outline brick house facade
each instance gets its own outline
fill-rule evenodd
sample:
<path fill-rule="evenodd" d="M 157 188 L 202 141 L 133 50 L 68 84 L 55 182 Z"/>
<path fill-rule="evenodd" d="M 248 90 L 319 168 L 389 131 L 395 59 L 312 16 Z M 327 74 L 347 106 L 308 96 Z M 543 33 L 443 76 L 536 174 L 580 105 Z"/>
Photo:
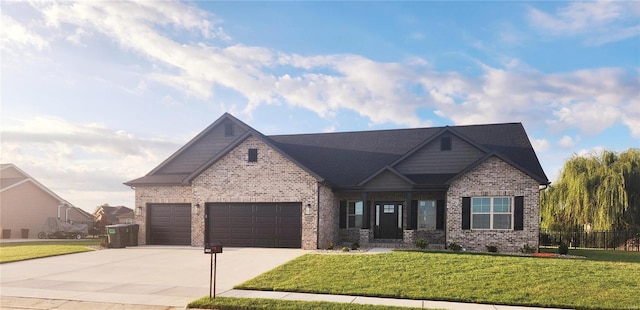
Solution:
<path fill-rule="evenodd" d="M 179 244 L 197 246 L 215 242 L 228 246 L 289 247 L 308 249 L 326 248 L 330 244 L 349 246 L 354 243 L 364 246 L 412 245 L 416 240 L 426 239 L 432 247 L 445 247 L 453 241 L 466 249 L 483 251 L 487 245 L 494 245 L 502 252 L 515 252 L 526 244 L 533 247 L 538 246 L 539 212 L 539 186 L 549 183 L 520 123 L 324 134 L 265 136 L 229 114 L 224 115 L 144 177 L 124 183 L 135 189 L 136 223 L 140 224 L 139 244 Z"/>

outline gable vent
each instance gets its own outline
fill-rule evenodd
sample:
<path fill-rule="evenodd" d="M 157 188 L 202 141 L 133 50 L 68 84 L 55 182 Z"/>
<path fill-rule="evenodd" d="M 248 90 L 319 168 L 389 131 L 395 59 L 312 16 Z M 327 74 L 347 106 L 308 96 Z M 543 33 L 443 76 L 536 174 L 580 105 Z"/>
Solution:
<path fill-rule="evenodd" d="M 233 123 L 225 123 L 224 126 L 224 132 L 226 137 L 234 136 L 234 128 Z"/>
<path fill-rule="evenodd" d="M 441 142 L 440 147 L 441 151 L 447 151 L 452 149 L 452 144 L 451 137 L 442 137 L 440 141 Z"/>

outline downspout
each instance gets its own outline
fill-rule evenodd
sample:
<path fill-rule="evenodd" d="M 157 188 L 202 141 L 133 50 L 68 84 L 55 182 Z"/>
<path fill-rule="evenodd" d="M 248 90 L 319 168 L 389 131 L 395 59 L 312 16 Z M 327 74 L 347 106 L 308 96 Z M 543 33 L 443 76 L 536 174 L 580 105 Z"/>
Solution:
<path fill-rule="evenodd" d="M 319 249 L 319 244 L 320 224 L 320 184 L 321 183 L 317 182 L 317 218 L 316 237 L 316 248 Z"/>
<path fill-rule="evenodd" d="M 61 215 L 60 208 L 63 207 L 68 207 L 68 204 L 64 201 L 63 201 L 58 205 L 58 209 L 57 218 L 60 219 Z"/>

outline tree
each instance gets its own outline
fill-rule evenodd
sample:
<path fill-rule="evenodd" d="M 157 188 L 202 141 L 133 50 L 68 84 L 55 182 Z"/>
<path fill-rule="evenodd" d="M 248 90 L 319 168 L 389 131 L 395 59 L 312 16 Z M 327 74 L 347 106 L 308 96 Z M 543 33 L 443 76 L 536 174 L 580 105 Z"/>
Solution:
<path fill-rule="evenodd" d="M 588 228 L 596 230 L 606 230 L 636 228 L 640 228 L 640 149 L 632 149 L 620 154 L 610 151 L 604 151 L 601 155 L 581 156 L 575 155 L 567 161 L 557 182 L 541 193 L 541 213 L 542 221 L 541 226 L 548 229 L 561 230 L 577 228 Z"/>

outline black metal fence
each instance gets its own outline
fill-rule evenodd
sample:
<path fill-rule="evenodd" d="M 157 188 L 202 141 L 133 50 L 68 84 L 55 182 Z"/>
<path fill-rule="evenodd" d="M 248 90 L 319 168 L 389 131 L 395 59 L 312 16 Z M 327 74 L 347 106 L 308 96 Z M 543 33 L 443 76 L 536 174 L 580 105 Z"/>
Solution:
<path fill-rule="evenodd" d="M 640 232 L 631 230 L 625 231 L 556 231 L 540 229 L 539 240 L 541 246 L 552 246 L 564 243 L 572 247 L 609 249 L 629 251 L 640 251 Z"/>

